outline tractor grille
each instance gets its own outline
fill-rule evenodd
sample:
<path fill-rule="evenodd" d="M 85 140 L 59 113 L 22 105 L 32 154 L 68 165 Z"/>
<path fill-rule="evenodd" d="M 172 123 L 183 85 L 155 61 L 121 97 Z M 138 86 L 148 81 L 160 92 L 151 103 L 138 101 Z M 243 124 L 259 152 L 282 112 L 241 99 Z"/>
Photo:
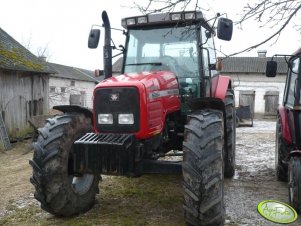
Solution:
<path fill-rule="evenodd" d="M 94 109 L 95 113 L 94 117 L 96 124 L 96 126 L 99 132 L 123 133 L 134 132 L 139 132 L 140 115 L 140 111 L 139 96 L 138 90 L 134 87 L 114 87 L 112 88 L 100 88 L 95 92 L 94 101 Z M 129 125 L 121 124 L 123 125 L 118 124 L 118 114 L 127 114 L 131 112 L 134 116 L 134 124 Z M 98 114 L 113 114 L 113 124 L 108 125 L 106 124 L 98 124 Z"/>

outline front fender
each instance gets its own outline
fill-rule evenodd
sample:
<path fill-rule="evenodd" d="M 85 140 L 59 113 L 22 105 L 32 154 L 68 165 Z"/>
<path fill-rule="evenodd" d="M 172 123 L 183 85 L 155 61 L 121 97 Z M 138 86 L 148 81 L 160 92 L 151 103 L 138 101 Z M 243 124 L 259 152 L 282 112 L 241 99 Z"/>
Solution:
<path fill-rule="evenodd" d="M 226 93 L 229 88 L 231 88 L 231 79 L 229 76 L 225 76 L 219 75 L 217 76 L 212 78 L 211 88 L 212 90 L 213 96 L 216 98 L 220 98 L 218 99 L 224 100 L 226 96 Z"/>
<path fill-rule="evenodd" d="M 292 139 L 291 134 L 289 128 L 288 116 L 286 111 L 284 107 L 285 106 L 280 106 L 278 110 L 280 119 L 281 126 L 281 130 L 282 136 L 286 143 L 290 145 L 291 143 L 292 145 Z"/>
<path fill-rule="evenodd" d="M 77 105 L 56 105 L 58 106 L 54 106 L 53 109 L 58 110 L 64 113 L 72 112 L 81 113 L 85 115 L 86 117 L 91 118 L 92 124 L 93 122 L 93 114 L 91 110 Z"/>
<path fill-rule="evenodd" d="M 210 97 L 206 97 L 204 98 L 199 98 L 192 100 L 187 103 L 189 107 L 192 111 L 206 109 L 214 109 L 221 110 L 224 114 L 225 112 L 225 105 L 223 101 L 219 98 Z"/>
<path fill-rule="evenodd" d="M 289 159 L 296 156 L 301 157 L 301 150 L 294 150 L 290 152 L 289 155 Z"/>

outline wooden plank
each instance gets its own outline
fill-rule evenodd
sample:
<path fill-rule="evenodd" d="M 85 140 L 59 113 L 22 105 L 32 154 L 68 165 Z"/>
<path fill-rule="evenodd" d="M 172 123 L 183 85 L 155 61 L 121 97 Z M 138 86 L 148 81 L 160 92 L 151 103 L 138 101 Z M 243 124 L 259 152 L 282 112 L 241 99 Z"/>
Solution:
<path fill-rule="evenodd" d="M 2 117 L 2 114 L 0 114 L 0 136 L 5 149 L 6 151 L 7 149 L 7 151 L 11 149 L 11 145 L 10 142 L 6 129 L 5 124 Z"/>

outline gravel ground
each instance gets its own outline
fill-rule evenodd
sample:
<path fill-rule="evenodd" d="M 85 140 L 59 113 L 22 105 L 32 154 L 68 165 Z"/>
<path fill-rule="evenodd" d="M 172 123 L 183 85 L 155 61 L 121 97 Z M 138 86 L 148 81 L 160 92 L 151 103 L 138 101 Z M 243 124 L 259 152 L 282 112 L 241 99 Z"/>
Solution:
<path fill-rule="evenodd" d="M 241 127 L 237 128 L 236 155 L 236 173 L 233 179 L 226 179 L 225 187 L 226 209 L 226 225 L 236 225 L 243 226 L 248 225 L 252 226 L 263 225 L 280 225 L 266 220 L 257 213 L 257 206 L 260 201 L 274 199 L 288 204 L 288 192 L 287 183 L 277 181 L 275 174 L 275 133 L 276 123 L 273 121 L 254 121 L 253 127 Z M 300 215 L 296 222 L 289 224 L 293 226 L 301 225 Z"/>

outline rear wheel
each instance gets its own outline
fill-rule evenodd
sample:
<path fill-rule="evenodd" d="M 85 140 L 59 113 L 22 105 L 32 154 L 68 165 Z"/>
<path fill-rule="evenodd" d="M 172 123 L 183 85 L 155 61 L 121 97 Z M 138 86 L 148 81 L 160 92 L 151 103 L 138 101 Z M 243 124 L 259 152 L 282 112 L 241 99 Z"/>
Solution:
<path fill-rule="evenodd" d="M 289 172 L 288 170 L 289 178 L 289 199 L 290 203 L 298 213 L 301 213 L 301 157 L 297 156 L 293 157 L 292 156 L 289 162 Z"/>
<path fill-rule="evenodd" d="M 233 177 L 235 173 L 235 156 L 236 136 L 236 120 L 235 103 L 235 99 L 234 92 L 232 89 L 228 89 L 225 100 L 226 114 L 226 118 L 227 138 L 227 149 L 225 150 L 224 159 L 225 168 L 224 171 L 225 177 Z"/>
<path fill-rule="evenodd" d="M 48 119 L 45 126 L 39 130 L 39 135 L 37 139 L 33 144 L 34 148 L 33 160 L 29 162 L 33 168 L 33 174 L 30 180 L 35 187 L 35 198 L 41 202 L 41 208 L 52 214 L 60 216 L 69 216 L 84 212 L 90 209 L 94 203 L 96 194 L 98 191 L 98 184 L 100 179 L 99 175 L 88 174 L 80 175 L 75 175 L 73 171 L 73 144 L 76 139 L 88 132 L 92 132 L 92 125 L 91 120 L 82 114 L 73 113 L 69 113 L 61 116 L 57 116 L 51 119 Z"/>
<path fill-rule="evenodd" d="M 278 180 L 287 182 L 288 180 L 288 163 L 284 160 L 287 158 L 290 151 L 290 147 L 286 144 L 282 137 L 280 119 L 279 119 L 276 126 L 276 138 L 275 157 L 275 161 L 276 175 Z"/>
<path fill-rule="evenodd" d="M 223 157 L 224 137 L 223 116 L 222 112 L 214 110 L 201 110 L 203 111 L 198 111 L 189 116 L 187 124 L 185 127 L 183 147 L 184 154 L 182 167 L 183 175 L 184 211 L 185 222 L 190 225 L 222 225 L 224 220 L 224 196 L 223 182 L 224 176 Z"/>

